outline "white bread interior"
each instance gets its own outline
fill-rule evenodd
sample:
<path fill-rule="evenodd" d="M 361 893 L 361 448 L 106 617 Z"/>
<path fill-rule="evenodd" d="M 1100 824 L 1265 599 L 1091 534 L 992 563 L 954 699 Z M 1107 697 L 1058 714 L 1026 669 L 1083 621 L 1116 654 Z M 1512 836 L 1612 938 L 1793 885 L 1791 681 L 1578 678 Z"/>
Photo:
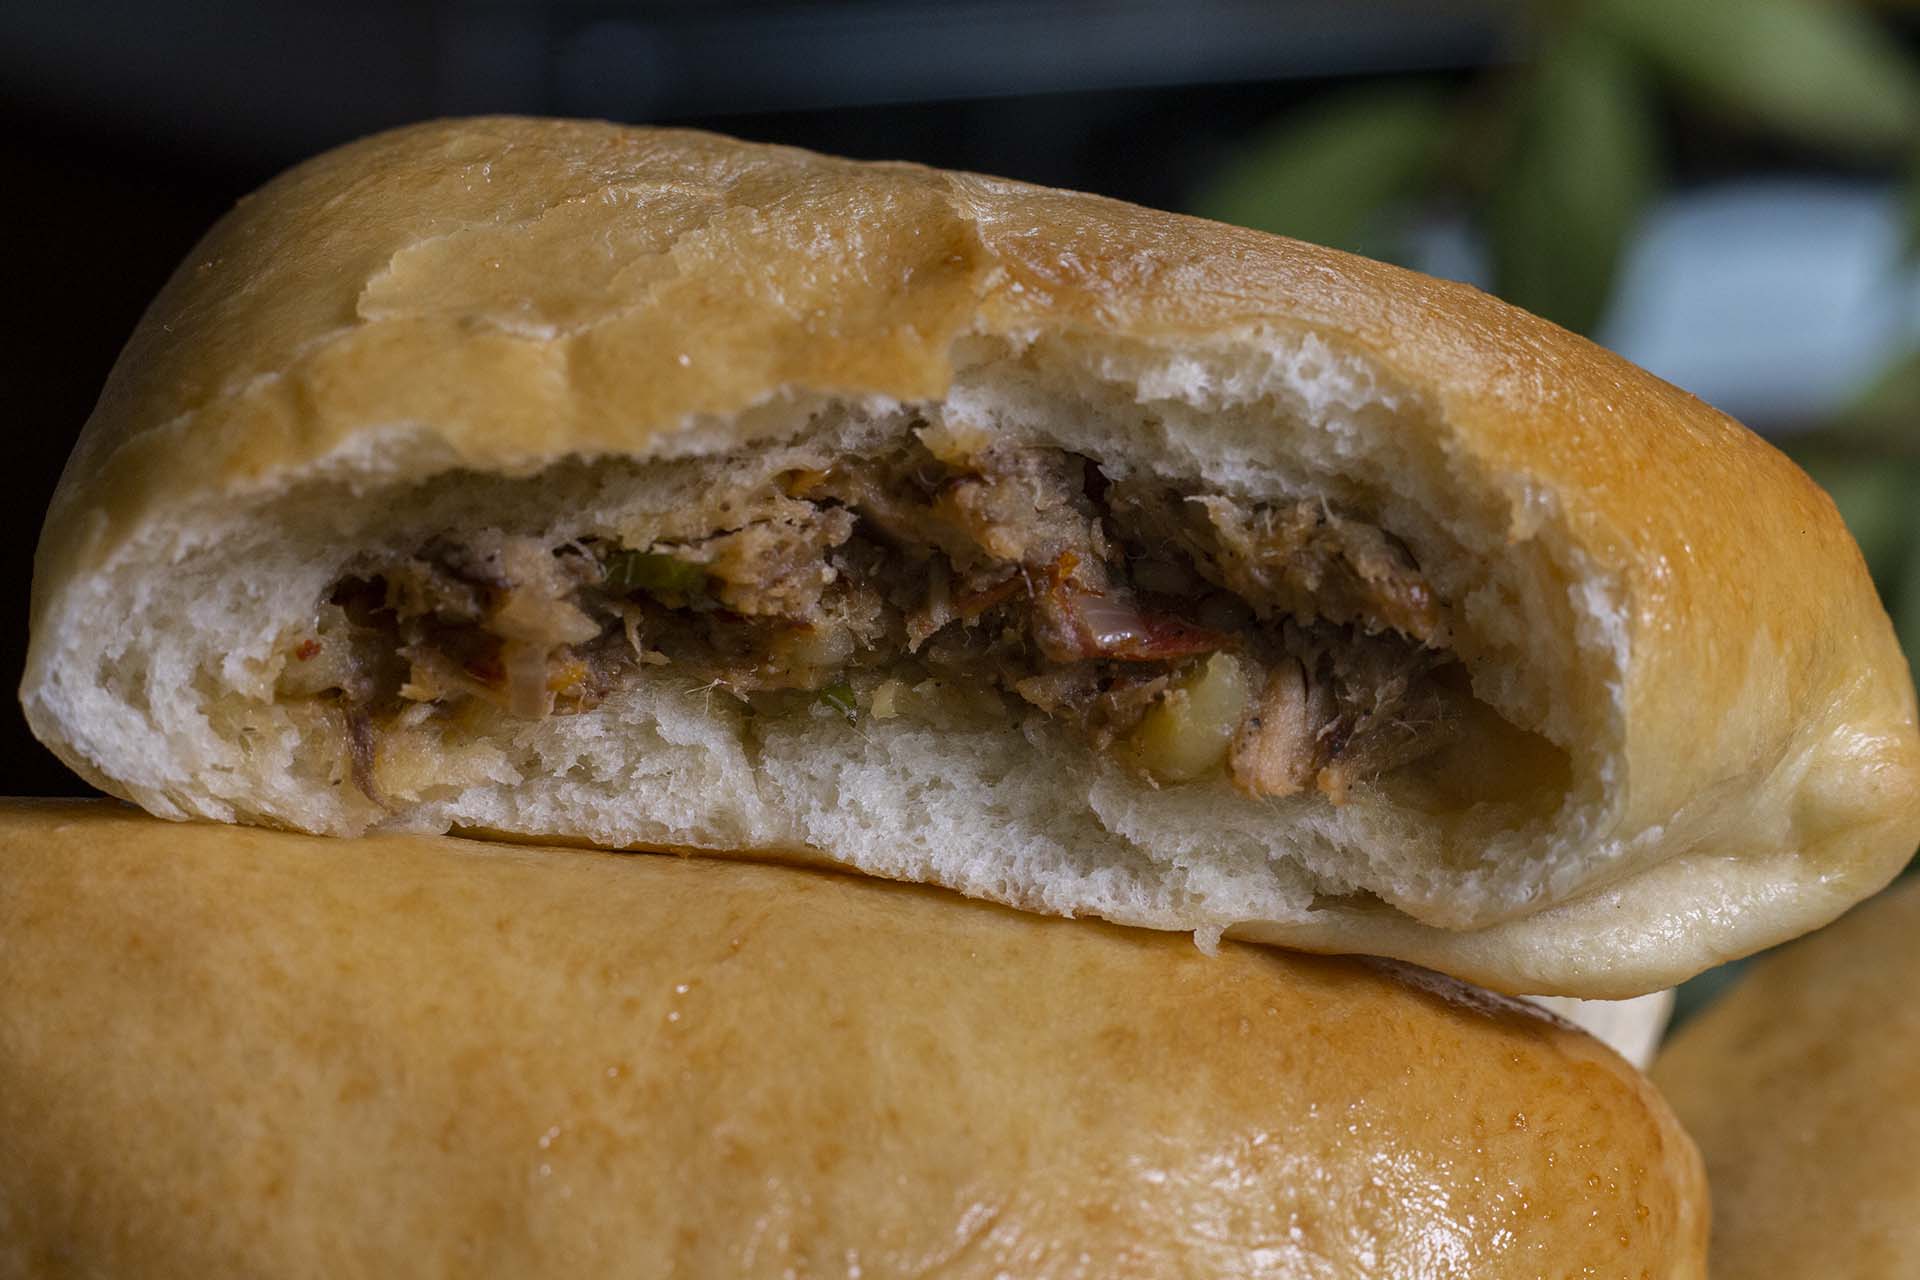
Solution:
<path fill-rule="evenodd" d="M 1367 893 L 1441 928 L 1488 923 L 1554 894 L 1554 876 L 1594 874 L 1579 834 L 1604 816 L 1607 758 L 1590 747 L 1618 735 L 1616 706 L 1569 697 L 1583 675 L 1617 672 L 1622 632 L 1606 587 L 1554 562 L 1547 537 L 1508 549 L 1505 510 L 1460 510 L 1438 460 L 1414 456 L 1403 418 L 1423 412 L 1417 398 L 1311 338 L 1225 345 L 1212 368 L 1198 353 L 1038 352 L 985 344 L 944 402 L 899 406 L 820 401 L 779 407 L 785 420 L 744 456 L 637 468 L 622 460 L 562 464 L 521 479 L 451 472 L 397 494 L 355 476 L 346 458 L 333 480 L 247 508 L 194 512 L 100 578 L 95 589 L 121 613 L 116 626 L 73 626 L 57 669 L 76 673 L 42 693 L 83 760 L 111 760 L 116 788 L 163 816 L 264 822 L 324 833 L 475 828 L 532 836 L 560 832 L 605 845 L 829 851 L 867 870 L 1053 911 L 1216 933 L 1242 921 L 1300 918 L 1321 898 Z M 1479 696 L 1585 758 L 1577 789 L 1538 813 L 1496 802 L 1439 816 L 1410 810 L 1370 787 L 1341 807 L 1316 794 L 1279 800 L 1243 798 L 1224 780 L 1154 789 L 1047 728 L 950 729 L 904 719 L 849 722 L 831 710 L 749 734 L 740 704 L 670 668 L 646 668 L 642 686 L 589 712 L 524 723 L 497 716 L 486 735 L 454 745 L 415 786 L 383 767 L 398 812 L 385 813 L 354 786 L 340 736 L 326 720 L 273 702 L 289 636 L 310 628 L 316 605 L 363 549 L 405 553 L 439 530 L 495 526 L 552 540 L 659 519 L 696 498 L 721 465 L 750 483 L 790 466 L 815 464 L 877 433 L 903 433 L 913 417 L 1088 453 L 1115 470 L 1144 468 L 1254 499 L 1322 494 L 1371 512 L 1421 550 L 1421 563 L 1446 597 L 1466 602 L 1460 649 L 1484 680 Z M 1533 854 L 1542 844 L 1580 850 L 1577 869 Z M 688 433 L 690 455 L 713 437 Z"/>

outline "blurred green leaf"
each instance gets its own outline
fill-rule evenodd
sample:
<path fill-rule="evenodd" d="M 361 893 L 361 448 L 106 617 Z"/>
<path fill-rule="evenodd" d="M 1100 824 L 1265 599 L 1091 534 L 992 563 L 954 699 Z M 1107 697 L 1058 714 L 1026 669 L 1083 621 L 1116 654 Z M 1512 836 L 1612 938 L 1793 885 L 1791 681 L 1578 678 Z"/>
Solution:
<path fill-rule="evenodd" d="M 1909 156 L 1908 164 L 1900 180 L 1899 195 L 1903 220 L 1901 253 L 1908 267 L 1920 260 L 1920 151 Z"/>
<path fill-rule="evenodd" d="M 1493 251 L 1497 291 L 1506 298 L 1580 333 L 1593 330 L 1610 295 L 1620 254 L 1657 177 L 1655 131 L 1639 79 L 1623 49 L 1612 39 L 1593 31 L 1572 32 L 1545 50 L 1519 105 L 1521 125 L 1505 157 L 1487 208 L 1487 227 Z"/>
<path fill-rule="evenodd" d="M 1773 127 L 1814 143 L 1864 148 L 1911 144 L 1920 125 L 1920 77 L 1895 40 L 1871 18 L 1850 5 L 1827 0 L 1600 0 L 1599 11 L 1614 30 L 1690 88 Z"/>
<path fill-rule="evenodd" d="M 1868 382 L 1836 416 L 1834 434 L 1849 441 L 1880 447 L 1896 455 L 1920 456 L 1920 352 L 1909 352 L 1891 362 Z"/>
<path fill-rule="evenodd" d="M 1431 88 L 1398 86 L 1361 90 L 1317 103 L 1255 139 L 1206 183 L 1193 202 L 1195 211 L 1208 217 L 1348 250 L 1381 254 L 1386 247 L 1374 234 L 1381 209 L 1414 189 L 1430 171 L 1448 126 L 1444 98 Z"/>

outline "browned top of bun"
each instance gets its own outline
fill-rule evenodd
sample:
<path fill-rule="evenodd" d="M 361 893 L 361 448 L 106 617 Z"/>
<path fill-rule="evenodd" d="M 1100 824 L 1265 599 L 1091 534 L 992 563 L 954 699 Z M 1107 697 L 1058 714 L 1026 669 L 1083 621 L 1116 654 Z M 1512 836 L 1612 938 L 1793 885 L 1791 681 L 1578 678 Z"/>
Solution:
<path fill-rule="evenodd" d="M 763 865 L 491 846 L 443 837 L 326 841 L 243 828 L 166 824 L 108 804 L 13 803 L 0 822 L 0 1272 L 170 1275 L 327 1273 L 793 1275 L 861 1270 L 865 1275 L 1699 1275 L 1706 1212 L 1695 1152 L 1646 1082 L 1591 1038 L 1525 1007 L 1391 965 L 1301 957 L 1230 944 L 1210 958 L 1179 937 L 1019 915 L 931 890 Z"/>

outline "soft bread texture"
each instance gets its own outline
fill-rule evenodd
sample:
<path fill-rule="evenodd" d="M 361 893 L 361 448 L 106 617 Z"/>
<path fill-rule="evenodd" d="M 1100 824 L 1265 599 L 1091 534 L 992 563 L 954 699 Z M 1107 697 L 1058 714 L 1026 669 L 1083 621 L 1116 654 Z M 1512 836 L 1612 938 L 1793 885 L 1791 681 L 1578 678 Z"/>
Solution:
<path fill-rule="evenodd" d="M 413 126 L 320 156 L 267 185 L 214 228 L 157 299 L 118 363 L 55 496 L 39 551 L 23 702 L 36 733 L 87 779 L 162 816 L 245 821 L 346 835 L 377 827 L 810 856 L 1048 912 L 1414 960 L 1509 992 L 1635 996 L 1823 923 L 1885 882 L 1920 838 L 1913 686 L 1859 555 L 1827 497 L 1787 460 L 1731 420 L 1597 347 L 1475 291 L 1300 243 L 1072 193 L 905 165 L 860 164 L 689 132 L 558 121 L 484 119 Z M 670 668 L 594 712 L 428 744 L 383 811 L 348 782 L 342 731 L 270 701 L 284 646 L 355 551 L 406 549 L 438 530 L 488 525 L 558 537 L 658 516 L 725 477 L 740 482 L 914 424 L 1086 452 L 1111 469 L 1189 480 L 1248 500 L 1328 496 L 1404 538 L 1450 607 L 1475 696 L 1536 737 L 1530 756 L 1454 760 L 1461 799 L 1427 803 L 1369 786 L 1338 807 L 1317 793 L 1257 802 L 1215 782 L 1154 790 L 1045 731 L 948 732 L 823 716 L 766 733 Z"/>
<path fill-rule="evenodd" d="M 0 811 L 0 1275 L 499 1274 L 989 1276 L 1701 1276 L 1707 1219 L 1697 1155 L 1650 1085 L 1597 1041 L 1526 1006 L 1386 962 L 1324 959 L 1231 944 L 1209 958 L 1178 936 L 1025 915 L 917 886 L 744 862 L 514 848 L 432 836 L 333 841 L 243 828 L 169 824 L 103 802 L 14 804 Z"/>
<path fill-rule="evenodd" d="M 1720 1280 L 1814 1275 L 1839 1280 L 1902 1280 L 1920 1273 L 1920 1007 L 1912 995 L 1920 976 L 1920 883 L 1907 883 L 1863 906 L 1829 929 L 1760 962 L 1730 995 L 1679 1031 L 1657 1060 L 1653 1075 L 1704 1153 L 1715 1206 L 1711 1273 Z"/>

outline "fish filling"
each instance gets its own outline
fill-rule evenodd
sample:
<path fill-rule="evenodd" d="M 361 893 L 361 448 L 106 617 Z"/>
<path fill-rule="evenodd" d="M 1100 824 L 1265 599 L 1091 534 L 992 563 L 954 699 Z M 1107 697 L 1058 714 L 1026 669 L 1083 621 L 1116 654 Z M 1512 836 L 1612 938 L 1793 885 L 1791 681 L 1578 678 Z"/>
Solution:
<path fill-rule="evenodd" d="M 1248 796 L 1283 797 L 1315 789 L 1341 804 L 1354 786 L 1436 753 L 1459 736 L 1471 693 L 1453 650 L 1449 613 L 1406 545 L 1373 523 L 1316 497 L 1256 503 L 1136 475 L 1113 480 L 1090 458 L 1058 448 L 1004 445 L 938 451 L 916 437 L 903 445 L 780 474 L 762 493 L 717 495 L 694 521 L 705 533 L 628 545 L 622 537 L 589 532 L 561 542 L 491 529 L 434 536 L 406 554 L 360 557 L 328 590 L 313 630 L 288 639 L 278 696 L 331 699 L 345 712 L 356 780 L 372 796 L 371 759 L 385 731 L 481 700 L 512 716 L 536 719 L 589 712 L 635 681 L 670 673 L 735 695 L 761 714 L 824 706 L 853 720 L 894 718 L 932 687 L 996 699 L 1006 711 L 1043 717 L 1156 786 L 1222 776 Z"/>

